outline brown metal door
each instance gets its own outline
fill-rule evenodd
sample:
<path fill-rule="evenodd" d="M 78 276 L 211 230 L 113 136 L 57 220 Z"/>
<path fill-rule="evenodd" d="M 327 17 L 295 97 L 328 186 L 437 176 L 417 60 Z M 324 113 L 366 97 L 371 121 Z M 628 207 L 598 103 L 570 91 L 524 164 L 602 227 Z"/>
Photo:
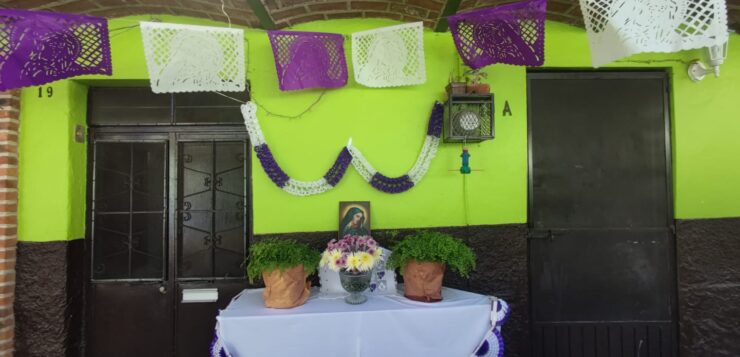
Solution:
<path fill-rule="evenodd" d="M 173 337 L 171 330 L 173 319 L 171 290 L 168 283 L 168 247 L 167 172 L 168 144 L 166 138 L 160 135 L 146 138 L 118 137 L 98 137 L 93 139 L 91 200 L 89 204 L 89 233 L 88 248 L 91 260 L 89 273 L 88 302 L 87 355 L 112 357 L 149 356 L 167 356 L 171 354 Z"/>
<path fill-rule="evenodd" d="M 86 278 L 86 355 L 93 357 L 134 357 L 206 356 L 219 308 L 224 308 L 235 294 L 246 286 L 243 263 L 250 231 L 248 146 L 238 102 L 248 100 L 247 92 L 235 94 L 238 101 L 213 93 L 154 94 L 149 87 L 122 87 L 118 88 L 90 88 L 88 118 L 90 127 L 88 208 Z M 193 289 L 218 289 L 216 301 L 183 303 L 183 293 Z"/>
<path fill-rule="evenodd" d="M 89 206 L 89 240 L 90 263 L 87 308 L 87 356 L 126 357 L 207 356 L 219 308 L 223 309 L 235 295 L 246 287 L 244 263 L 249 232 L 248 186 L 248 145 L 246 133 L 228 133 L 224 130 L 196 135 L 187 130 L 173 129 L 168 132 L 126 133 L 119 130 L 99 130 L 92 135 L 91 166 L 92 181 Z M 182 293 L 192 289 L 215 289 L 218 297 L 215 301 L 185 302 Z"/>
<path fill-rule="evenodd" d="M 218 297 L 215 301 L 187 302 L 181 298 L 177 301 L 176 330 L 176 356 L 181 357 L 194 357 L 207 356 L 215 325 L 215 315 L 230 302 L 231 298 L 246 287 L 244 261 L 249 224 L 248 207 L 248 153 L 246 137 L 230 135 L 207 135 L 179 134 L 178 139 L 178 164 L 177 223 L 176 288 L 180 297 L 186 291 L 196 289 L 215 289 Z"/>
<path fill-rule="evenodd" d="M 675 242 L 673 232 L 667 78 L 664 72 L 529 72 L 528 76 L 529 142 L 530 147 L 529 214 L 529 252 L 532 349 L 533 356 L 641 356 L 675 356 L 677 336 Z"/>

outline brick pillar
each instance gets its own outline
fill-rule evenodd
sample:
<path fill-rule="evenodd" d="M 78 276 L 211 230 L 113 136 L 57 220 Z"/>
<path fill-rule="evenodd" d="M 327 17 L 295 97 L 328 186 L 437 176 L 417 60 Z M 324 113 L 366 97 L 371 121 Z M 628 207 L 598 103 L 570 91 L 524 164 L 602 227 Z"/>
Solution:
<path fill-rule="evenodd" d="M 15 290 L 16 272 L 15 274 L 16 258 L 17 227 L 18 181 L 18 145 L 20 98 L 20 90 L 0 92 L 0 357 L 13 356 L 14 348 L 14 336 L 15 322 L 13 306 Z"/>

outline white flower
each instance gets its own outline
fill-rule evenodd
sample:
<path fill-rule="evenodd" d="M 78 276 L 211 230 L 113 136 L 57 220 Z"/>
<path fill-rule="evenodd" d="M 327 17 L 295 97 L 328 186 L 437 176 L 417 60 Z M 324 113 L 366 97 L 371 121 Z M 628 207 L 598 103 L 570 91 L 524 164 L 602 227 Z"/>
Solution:
<path fill-rule="evenodd" d="M 367 271 L 372 269 L 375 263 L 375 257 L 366 252 L 360 252 L 356 254 L 358 257 L 359 262 L 358 269 L 358 270 L 363 271 Z"/>
<path fill-rule="evenodd" d="M 341 267 L 337 265 L 337 262 L 340 261 L 343 255 L 340 249 L 334 249 L 332 250 L 327 252 L 328 265 L 330 269 L 334 271 L 338 271 Z"/>
<path fill-rule="evenodd" d="M 378 247 L 373 251 L 373 255 L 375 258 L 379 258 L 381 257 L 383 252 L 383 248 L 379 247 Z"/>
<path fill-rule="evenodd" d="M 356 252 L 357 253 L 351 253 L 347 258 L 347 269 L 352 270 L 361 271 L 365 271 L 360 267 L 362 266 L 362 262 L 360 258 L 360 254 Z"/>
<path fill-rule="evenodd" d="M 328 265 L 330 260 L 329 252 L 328 251 L 324 251 L 322 254 L 322 256 L 319 264 L 323 267 Z"/>

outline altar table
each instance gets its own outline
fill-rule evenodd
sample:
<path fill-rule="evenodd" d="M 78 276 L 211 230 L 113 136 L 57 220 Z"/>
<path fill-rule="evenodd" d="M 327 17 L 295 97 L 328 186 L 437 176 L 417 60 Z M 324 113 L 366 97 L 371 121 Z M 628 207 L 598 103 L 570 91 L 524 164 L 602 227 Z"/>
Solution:
<path fill-rule="evenodd" d="M 501 300 L 482 295 L 449 288 L 442 288 L 443 301 L 436 303 L 425 303 L 409 300 L 400 295 L 368 296 L 368 301 L 359 305 L 349 305 L 340 298 L 323 298 L 315 289 L 305 305 L 290 309 L 268 309 L 263 306 L 262 289 L 246 290 L 236 297 L 217 317 L 216 333 L 211 352 L 213 356 L 252 357 L 411 357 L 417 356 L 437 357 L 500 356 L 504 350 L 500 332 L 500 326 L 508 313 L 508 306 Z"/>

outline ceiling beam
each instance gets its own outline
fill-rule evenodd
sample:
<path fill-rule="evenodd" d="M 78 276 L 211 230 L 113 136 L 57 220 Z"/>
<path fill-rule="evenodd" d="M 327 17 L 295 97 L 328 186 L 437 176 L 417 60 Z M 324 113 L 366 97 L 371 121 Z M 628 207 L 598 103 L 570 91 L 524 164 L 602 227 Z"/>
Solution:
<path fill-rule="evenodd" d="M 276 26 L 269 14 L 263 3 L 259 0 L 246 0 L 249 6 L 252 10 L 255 15 L 258 19 L 262 27 L 267 30 L 272 30 L 276 29 Z"/>
<path fill-rule="evenodd" d="M 434 30 L 436 32 L 445 32 L 448 28 L 448 24 L 447 17 L 456 13 L 460 5 L 461 0 L 447 0 L 445 6 L 439 19 Z"/>

